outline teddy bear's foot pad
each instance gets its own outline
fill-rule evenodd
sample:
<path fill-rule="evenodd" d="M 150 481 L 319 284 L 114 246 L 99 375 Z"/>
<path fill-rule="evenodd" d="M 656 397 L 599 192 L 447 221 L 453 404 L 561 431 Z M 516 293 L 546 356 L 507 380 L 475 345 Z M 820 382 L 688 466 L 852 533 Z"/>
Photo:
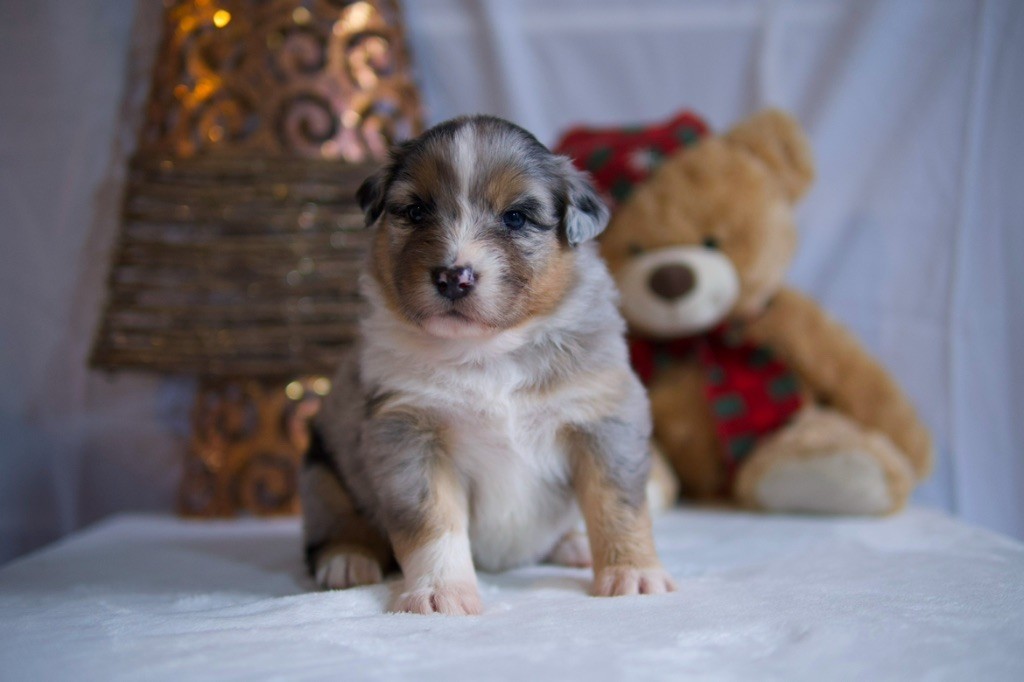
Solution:
<path fill-rule="evenodd" d="M 818 455 L 797 457 L 777 462 L 765 472 L 753 490 L 758 506 L 769 511 L 807 513 L 869 515 L 884 514 L 893 510 L 897 505 L 890 491 L 886 473 L 877 458 L 863 451 L 851 450 Z"/>

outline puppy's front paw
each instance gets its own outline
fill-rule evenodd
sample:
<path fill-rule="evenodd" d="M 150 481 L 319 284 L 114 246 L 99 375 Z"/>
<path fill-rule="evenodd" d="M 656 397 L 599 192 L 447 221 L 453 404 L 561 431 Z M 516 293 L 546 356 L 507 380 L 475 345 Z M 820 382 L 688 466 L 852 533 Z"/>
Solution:
<path fill-rule="evenodd" d="M 471 583 L 451 583 L 419 588 L 400 594 L 392 605 L 391 610 L 395 612 L 404 612 L 422 614 L 462 615 L 479 615 L 482 611 L 482 604 L 476 585 Z"/>
<path fill-rule="evenodd" d="M 383 577 L 380 564 L 373 558 L 357 551 L 339 549 L 334 551 L 324 552 L 317 561 L 315 577 L 319 586 L 326 589 L 344 589 L 357 586 L 380 583 Z"/>
<path fill-rule="evenodd" d="M 646 568 L 641 568 L 630 566 L 609 566 L 598 571 L 595 577 L 594 588 L 594 596 L 624 596 L 642 594 L 660 594 L 674 591 L 678 588 L 670 575 L 662 567 Z"/>

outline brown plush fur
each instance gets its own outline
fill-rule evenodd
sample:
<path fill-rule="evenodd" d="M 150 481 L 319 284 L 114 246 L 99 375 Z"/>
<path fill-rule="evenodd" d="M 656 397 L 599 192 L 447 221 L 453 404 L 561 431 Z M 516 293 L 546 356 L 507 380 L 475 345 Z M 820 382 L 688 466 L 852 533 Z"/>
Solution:
<path fill-rule="evenodd" d="M 710 237 L 735 268 L 741 285 L 738 299 L 726 318 L 744 329 L 748 339 L 768 347 L 796 373 L 811 407 L 775 437 L 764 440 L 742 467 L 734 489 L 735 501 L 748 506 L 794 511 L 882 513 L 901 508 L 916 481 L 927 475 L 932 464 L 930 434 L 888 372 L 844 329 L 811 300 L 782 284 L 797 243 L 793 207 L 809 188 L 814 174 L 809 144 L 796 122 L 779 111 L 764 111 L 752 117 L 723 136 L 706 138 L 693 148 L 675 154 L 619 208 L 602 240 L 602 250 L 614 276 L 638 254 L 673 246 L 699 246 Z M 680 476 L 684 492 L 699 498 L 715 497 L 727 479 L 697 364 L 682 362 L 658 371 L 650 388 L 656 440 Z M 799 466 L 819 457 L 818 464 L 803 469 Z M 624 296 L 623 310 L 631 304 Z"/>

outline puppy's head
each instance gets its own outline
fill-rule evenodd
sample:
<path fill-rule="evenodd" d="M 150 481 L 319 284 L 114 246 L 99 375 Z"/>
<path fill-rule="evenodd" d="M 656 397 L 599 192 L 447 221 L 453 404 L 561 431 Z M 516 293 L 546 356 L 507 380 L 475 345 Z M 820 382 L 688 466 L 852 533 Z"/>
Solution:
<path fill-rule="evenodd" d="M 552 310 L 572 283 L 573 248 L 604 230 L 609 214 L 583 174 L 576 170 L 568 159 L 554 155 L 528 132 L 504 120 L 478 115 L 445 122 L 393 150 L 389 164 L 365 181 L 357 193 L 369 227 L 378 230 L 373 240 L 371 272 L 391 310 L 430 335 L 448 338 L 489 336 Z"/>

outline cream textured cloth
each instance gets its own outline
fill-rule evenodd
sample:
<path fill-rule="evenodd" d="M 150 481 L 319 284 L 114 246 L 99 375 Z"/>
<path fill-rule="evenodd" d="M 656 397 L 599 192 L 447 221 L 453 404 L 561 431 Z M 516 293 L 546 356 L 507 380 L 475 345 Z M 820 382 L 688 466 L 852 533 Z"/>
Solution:
<path fill-rule="evenodd" d="M 1022 680 L 1024 671 L 1024 545 L 929 512 L 914 510 L 891 519 L 842 520 L 676 510 L 656 521 L 656 535 L 662 557 L 681 585 L 679 593 L 656 597 L 588 597 L 589 571 L 538 565 L 498 575 L 480 575 L 485 614 L 475 619 L 385 614 L 385 603 L 396 582 L 346 591 L 314 592 L 303 571 L 297 521 L 189 522 L 159 517 L 120 517 L 0 569 L 0 679 L 7 680 L 370 680 L 679 680 L 686 679 L 885 680 L 889 679 Z"/>

